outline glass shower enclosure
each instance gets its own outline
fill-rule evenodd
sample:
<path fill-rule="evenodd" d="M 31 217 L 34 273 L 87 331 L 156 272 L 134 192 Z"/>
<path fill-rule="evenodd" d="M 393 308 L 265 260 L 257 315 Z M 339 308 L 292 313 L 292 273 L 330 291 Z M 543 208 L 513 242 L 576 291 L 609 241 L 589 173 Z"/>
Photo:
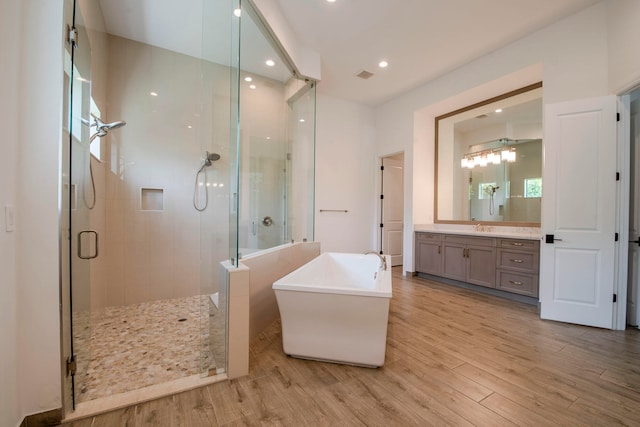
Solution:
<path fill-rule="evenodd" d="M 63 399 L 66 413 L 85 402 L 134 390 L 147 389 L 186 378 L 214 376 L 226 372 L 226 276 L 221 273 L 220 263 L 231 259 L 236 265 L 244 255 L 295 240 L 313 240 L 315 82 L 299 78 L 264 30 L 260 16 L 250 2 L 215 0 L 200 2 L 155 2 L 115 0 L 65 0 L 65 65 L 60 216 Z"/>

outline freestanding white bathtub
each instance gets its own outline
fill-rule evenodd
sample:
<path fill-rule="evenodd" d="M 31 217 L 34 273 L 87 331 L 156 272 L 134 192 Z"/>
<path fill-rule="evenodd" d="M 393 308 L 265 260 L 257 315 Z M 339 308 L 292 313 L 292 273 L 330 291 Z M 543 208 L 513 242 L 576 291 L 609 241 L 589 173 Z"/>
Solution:
<path fill-rule="evenodd" d="M 284 353 L 295 357 L 372 367 L 378 367 L 384 365 L 389 305 L 392 294 L 390 261 L 387 257 L 388 270 L 381 269 L 381 260 L 374 254 L 325 253 L 277 281 L 273 285 L 281 317 Z"/>

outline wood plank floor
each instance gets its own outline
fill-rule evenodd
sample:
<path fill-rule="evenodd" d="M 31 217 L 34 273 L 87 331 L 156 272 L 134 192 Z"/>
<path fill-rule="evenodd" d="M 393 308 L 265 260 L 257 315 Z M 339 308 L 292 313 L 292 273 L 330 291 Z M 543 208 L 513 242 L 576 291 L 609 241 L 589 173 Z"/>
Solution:
<path fill-rule="evenodd" d="M 391 303 L 385 367 L 371 369 L 288 358 L 283 354 L 279 322 L 275 323 L 251 345 L 250 376 L 221 383 L 67 424 L 74 427 L 123 426 L 221 426 L 269 425 L 290 426 L 443 426 L 581 426 L 640 425 L 640 330 L 610 331 L 540 320 L 535 307 L 417 278 L 406 278 L 394 269 L 393 296 Z"/>

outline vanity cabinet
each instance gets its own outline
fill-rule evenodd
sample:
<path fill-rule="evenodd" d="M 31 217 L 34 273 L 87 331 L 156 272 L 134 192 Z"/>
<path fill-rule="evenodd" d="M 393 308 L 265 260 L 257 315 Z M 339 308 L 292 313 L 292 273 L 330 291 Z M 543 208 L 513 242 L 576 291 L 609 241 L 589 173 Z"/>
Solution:
<path fill-rule="evenodd" d="M 535 240 L 518 239 L 423 232 L 415 232 L 415 268 L 418 273 L 424 273 L 505 291 L 534 297 L 538 297 L 539 257 L 539 241 Z"/>
<path fill-rule="evenodd" d="M 539 259 L 539 241 L 531 240 L 498 239 L 498 250 L 496 276 L 496 280 L 497 288 L 507 291 L 529 296 L 538 297 Z"/>
<path fill-rule="evenodd" d="M 422 233 L 416 233 L 415 243 L 416 249 L 416 270 L 424 273 L 441 276 L 442 274 L 443 263 L 442 246 L 442 234 Z"/>
<path fill-rule="evenodd" d="M 495 287 L 496 241 L 494 238 L 475 237 L 452 235 L 444 235 L 443 240 L 444 258 L 443 277 L 449 278 L 487 287 Z"/>

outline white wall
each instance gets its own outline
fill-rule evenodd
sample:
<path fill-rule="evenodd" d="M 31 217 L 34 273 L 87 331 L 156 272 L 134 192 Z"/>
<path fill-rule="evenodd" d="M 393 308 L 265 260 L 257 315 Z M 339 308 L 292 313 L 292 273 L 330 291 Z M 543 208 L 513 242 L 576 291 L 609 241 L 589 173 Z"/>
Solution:
<path fill-rule="evenodd" d="M 1 140 L 2 151 L 0 157 L 0 293 L 0 379 L 0 426 L 13 426 L 18 424 L 21 415 L 17 393 L 18 364 L 17 341 L 17 287 L 15 263 L 16 232 L 5 232 L 4 219 L 4 207 L 8 205 L 16 206 L 16 192 L 15 194 L 18 130 L 16 124 L 18 120 L 18 88 L 20 51 L 13 35 L 21 33 L 21 2 L 6 2 L 0 4 L 0 62 L 3 66 L 0 88 L 0 129 L 3 129 Z"/>
<path fill-rule="evenodd" d="M 21 42 L 20 79 L 12 81 L 21 88 L 18 105 L 19 117 L 17 123 L 19 128 L 16 199 L 16 253 L 18 333 L 18 394 L 22 416 L 58 408 L 61 404 L 60 360 L 58 228 L 58 189 L 59 175 L 63 73 L 62 41 L 63 37 L 63 3 L 44 0 L 27 0 L 23 2 L 23 28 L 29 30 L 20 32 L 20 37 L 10 36 L 9 43 Z"/>
<path fill-rule="evenodd" d="M 315 240 L 320 242 L 322 251 L 361 252 L 376 248 L 375 231 L 376 211 L 375 196 L 381 190 L 375 190 L 377 159 L 374 147 L 374 132 L 373 109 L 358 104 L 321 95 L 317 97 L 316 172 Z M 319 213 L 320 209 L 348 210 L 348 213 L 334 212 Z"/>
<path fill-rule="evenodd" d="M 534 82 L 541 77 L 544 83 L 543 102 L 549 103 L 608 94 L 607 9 L 604 2 L 594 6 L 545 28 L 503 48 L 484 56 L 376 109 L 376 149 L 378 153 L 404 150 L 407 155 L 407 194 L 412 194 L 405 215 L 405 224 L 433 223 L 433 121 L 436 116 L 447 112 Z M 412 234 L 405 233 L 405 271 L 413 271 Z"/>
<path fill-rule="evenodd" d="M 638 24 L 640 17 L 640 2 L 636 0 L 607 0 L 608 37 L 609 61 L 609 88 L 611 92 L 619 94 L 635 86 L 640 85 L 640 46 L 638 34 Z"/>

